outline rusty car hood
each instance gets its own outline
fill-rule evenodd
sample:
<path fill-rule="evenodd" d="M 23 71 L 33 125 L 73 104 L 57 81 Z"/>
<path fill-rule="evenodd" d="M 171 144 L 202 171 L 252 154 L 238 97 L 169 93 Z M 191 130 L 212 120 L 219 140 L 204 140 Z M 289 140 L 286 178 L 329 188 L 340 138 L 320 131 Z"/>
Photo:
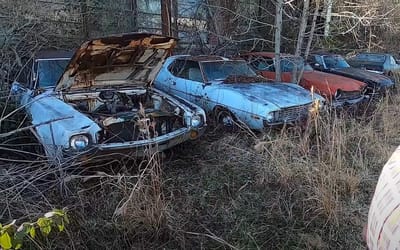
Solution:
<path fill-rule="evenodd" d="M 245 83 L 227 84 L 223 84 L 219 85 L 219 89 L 225 89 L 239 92 L 245 97 L 251 101 L 254 101 L 263 104 L 272 104 L 279 108 L 282 108 L 307 104 L 311 103 L 312 99 L 311 96 L 311 92 L 299 86 L 292 84 L 276 82 L 269 82 L 267 83 Z"/>
<path fill-rule="evenodd" d="M 95 39 L 84 42 L 75 53 L 70 62 L 56 86 L 56 90 L 74 90 L 112 86 L 121 85 L 145 86 L 151 84 L 162 65 L 165 58 L 169 55 L 176 44 L 176 39 L 156 34 L 146 33 L 131 33 L 127 34 L 117 35 Z"/>
<path fill-rule="evenodd" d="M 323 72 L 314 70 L 312 71 L 304 71 L 303 73 L 302 80 L 312 84 L 317 87 L 321 85 L 328 85 L 333 94 L 336 90 L 340 89 L 346 91 L 358 91 L 363 89 L 367 85 L 364 83 L 353 79 L 338 75 Z"/>

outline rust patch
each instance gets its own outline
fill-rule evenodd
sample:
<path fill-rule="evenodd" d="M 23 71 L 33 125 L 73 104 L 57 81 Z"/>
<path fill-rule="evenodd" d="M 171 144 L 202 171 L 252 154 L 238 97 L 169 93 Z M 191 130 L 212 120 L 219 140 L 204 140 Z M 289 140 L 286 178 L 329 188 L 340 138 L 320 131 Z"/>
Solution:
<path fill-rule="evenodd" d="M 96 84 L 95 78 L 102 74 L 107 74 L 103 78 L 110 77 L 110 80 L 126 80 L 130 75 L 128 71 L 137 73 L 143 71 L 140 75 L 149 76 L 154 76 L 153 70 L 158 70 L 159 65 L 154 66 L 151 61 L 163 61 L 166 56 L 171 53 L 172 49 L 176 46 L 176 39 L 155 34 L 139 33 L 133 33 L 120 36 L 107 37 L 85 42 L 81 46 L 77 51 L 68 65 L 67 69 L 57 86 L 56 90 L 67 88 L 84 88 L 92 86 Z M 151 83 L 152 79 L 141 79 L 145 82 Z"/>

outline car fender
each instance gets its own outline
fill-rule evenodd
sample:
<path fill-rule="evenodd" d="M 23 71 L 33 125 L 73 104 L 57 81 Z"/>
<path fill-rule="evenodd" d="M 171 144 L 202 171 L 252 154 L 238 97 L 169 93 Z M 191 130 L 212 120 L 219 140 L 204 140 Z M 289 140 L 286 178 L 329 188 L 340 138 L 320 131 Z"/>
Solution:
<path fill-rule="evenodd" d="M 36 132 L 36 135 L 45 148 L 53 148 L 54 151 L 57 148 L 64 148 L 66 149 L 70 147 L 70 140 L 71 136 L 81 134 L 88 135 L 93 143 L 97 141 L 96 135 L 101 129 L 96 123 L 83 114 L 54 96 L 46 94 L 39 95 L 33 98 L 31 102 L 27 104 L 26 109 L 31 119 Z M 56 152 L 46 152 L 52 154 Z"/>
<path fill-rule="evenodd" d="M 207 112 L 211 113 L 216 107 L 220 107 L 224 108 L 232 113 L 235 117 L 237 119 L 248 124 L 252 128 L 262 128 L 262 121 L 269 112 L 280 109 L 271 103 L 267 105 L 256 102 L 250 100 L 244 95 L 239 92 L 227 89 L 219 89 L 218 86 L 210 86 L 212 85 L 204 87 L 207 89 L 205 98 L 206 98 L 205 104 L 206 104 L 205 108 Z"/>

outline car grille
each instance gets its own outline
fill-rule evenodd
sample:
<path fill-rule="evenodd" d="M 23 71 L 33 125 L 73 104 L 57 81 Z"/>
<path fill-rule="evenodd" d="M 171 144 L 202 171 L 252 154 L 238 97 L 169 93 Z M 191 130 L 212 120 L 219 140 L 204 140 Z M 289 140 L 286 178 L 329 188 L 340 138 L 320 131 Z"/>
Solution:
<path fill-rule="evenodd" d="M 340 100 L 344 100 L 355 99 L 361 97 L 361 92 L 359 91 L 342 91 L 341 93 L 340 91 L 340 96 L 336 99 Z"/>
<path fill-rule="evenodd" d="M 274 118 L 275 122 L 282 122 L 284 123 L 298 120 L 302 118 L 307 117 L 308 114 L 312 104 L 311 103 L 309 104 L 303 105 L 286 108 L 284 108 L 274 112 Z"/>

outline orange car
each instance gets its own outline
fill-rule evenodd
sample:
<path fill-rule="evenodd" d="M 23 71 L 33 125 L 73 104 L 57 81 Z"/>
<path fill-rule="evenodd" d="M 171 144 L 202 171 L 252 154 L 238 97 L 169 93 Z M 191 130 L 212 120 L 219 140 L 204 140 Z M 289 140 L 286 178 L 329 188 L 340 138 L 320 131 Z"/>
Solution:
<path fill-rule="evenodd" d="M 298 71 L 303 73 L 299 83 L 303 87 L 309 90 L 314 89 L 314 91 L 326 98 L 335 107 L 357 104 L 365 100 L 364 92 L 366 91 L 366 84 L 362 82 L 349 78 L 341 76 L 313 70 L 311 66 L 304 62 L 302 58 L 289 55 L 282 55 L 281 60 L 282 81 L 287 82 L 291 82 L 293 68 L 296 63 L 298 66 Z M 252 52 L 248 53 L 242 54 L 240 56 L 248 61 L 253 68 L 265 77 L 269 79 L 275 80 L 275 54 L 271 52 Z"/>

